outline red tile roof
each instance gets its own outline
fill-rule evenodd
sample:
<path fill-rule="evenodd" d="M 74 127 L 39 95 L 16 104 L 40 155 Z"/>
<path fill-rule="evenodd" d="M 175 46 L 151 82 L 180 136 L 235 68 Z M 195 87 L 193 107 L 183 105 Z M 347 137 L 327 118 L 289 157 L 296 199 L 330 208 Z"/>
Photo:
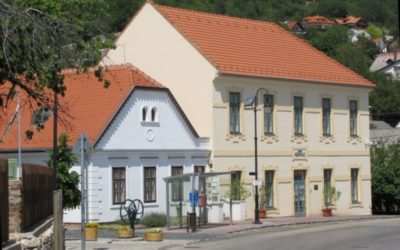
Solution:
<path fill-rule="evenodd" d="M 367 21 L 366 23 L 362 18 L 363 17 L 347 16 L 346 18 L 340 19 L 336 19 L 336 21 L 338 24 L 345 25 L 352 25 L 350 24 L 354 25 L 361 21 L 361 23 L 359 24 L 366 25 L 367 25 Z"/>
<path fill-rule="evenodd" d="M 222 73 L 285 79 L 322 82 L 365 87 L 373 87 L 373 84 L 361 76 L 330 58 L 307 43 L 274 23 L 225 16 L 163 6 L 152 3 L 155 8 L 204 56 Z"/>
<path fill-rule="evenodd" d="M 103 88 L 103 82 L 98 80 L 94 75 L 94 69 L 90 69 L 88 73 L 84 74 L 77 74 L 72 70 L 68 70 L 64 72 L 64 82 L 67 88 L 65 97 L 59 97 L 60 107 L 60 112 L 59 133 L 67 132 L 73 145 L 79 137 L 81 132 L 85 132 L 88 137 L 90 142 L 93 143 L 99 138 L 107 126 L 131 92 L 134 87 L 164 88 L 164 87 L 131 65 L 121 65 L 119 66 L 113 66 L 103 69 L 103 79 L 110 79 L 111 85 L 107 88 Z M 46 123 L 44 129 L 39 132 L 31 125 L 33 109 L 30 106 L 29 101 L 26 95 L 21 94 L 21 118 L 22 146 L 23 150 L 44 149 L 52 148 L 53 120 L 53 115 Z M 0 143 L 0 151 L 9 150 L 14 150 L 18 147 L 17 126 L 17 120 L 15 120 L 3 143 Z M 7 109 L 0 109 L 0 136 L 2 135 L 12 115 L 15 111 L 17 103 L 16 97 L 8 105 Z M 25 140 L 24 132 L 29 129 L 35 132 L 32 140 Z M 0 92 L 5 92 L 9 86 L 3 86 L 0 90 Z"/>
<path fill-rule="evenodd" d="M 310 25 L 311 24 L 321 24 L 330 25 L 334 24 L 334 22 L 327 18 L 323 16 L 321 16 L 315 15 L 317 16 L 312 16 L 304 17 L 302 20 L 302 22 Z"/>

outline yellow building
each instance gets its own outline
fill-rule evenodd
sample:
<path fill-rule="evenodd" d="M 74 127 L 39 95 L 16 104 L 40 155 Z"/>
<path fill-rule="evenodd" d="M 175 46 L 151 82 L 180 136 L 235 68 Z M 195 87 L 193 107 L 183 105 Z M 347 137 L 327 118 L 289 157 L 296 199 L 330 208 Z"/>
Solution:
<path fill-rule="evenodd" d="M 210 137 L 211 156 L 209 170 L 218 171 L 238 171 L 231 177 L 240 179 L 251 190 L 254 177 L 248 174 L 254 171 L 254 109 L 244 107 L 244 100 L 255 95 L 256 91 L 261 88 L 258 97 L 257 115 L 259 164 L 259 178 L 269 187 L 265 202 L 269 216 L 303 216 L 320 215 L 323 207 L 323 191 L 325 186 L 332 185 L 343 194 L 333 206 L 335 214 L 371 214 L 371 182 L 370 169 L 368 92 L 375 86 L 367 80 L 315 49 L 305 42 L 272 23 L 197 12 L 157 5 L 151 2 L 146 2 L 116 41 L 117 48 L 108 52 L 102 64 L 114 64 L 131 63 L 170 89 L 201 137 Z M 254 200 L 251 196 L 247 200 L 247 217 L 253 218 Z M 227 185 L 230 180 L 221 180 Z"/>

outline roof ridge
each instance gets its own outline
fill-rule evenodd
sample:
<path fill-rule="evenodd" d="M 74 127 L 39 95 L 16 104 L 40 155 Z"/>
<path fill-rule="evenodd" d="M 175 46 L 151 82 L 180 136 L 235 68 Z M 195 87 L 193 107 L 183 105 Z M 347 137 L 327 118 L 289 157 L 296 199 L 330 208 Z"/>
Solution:
<path fill-rule="evenodd" d="M 127 67 L 127 69 L 131 69 L 129 70 L 134 71 L 140 74 L 147 80 L 151 82 L 153 82 L 161 88 L 166 88 L 166 87 L 150 76 L 132 64 L 130 63 L 128 63 L 124 65 L 128 66 Z M 133 75 L 130 75 L 130 77 L 132 78 L 132 82 L 135 86 L 135 84 L 133 80 Z"/>
<path fill-rule="evenodd" d="M 213 16 L 226 18 L 229 19 L 234 19 L 238 20 L 254 22 L 262 24 L 271 24 L 275 23 L 271 21 L 265 21 L 257 19 L 253 19 L 241 17 L 239 17 L 227 15 L 215 13 L 200 11 L 193 10 L 184 8 L 181 8 L 173 6 L 163 5 L 152 2 L 154 1 L 149 1 L 149 3 L 156 7 L 166 8 L 178 10 L 182 10 L 184 11 Z"/>
<path fill-rule="evenodd" d="M 334 59 L 327 55 L 310 44 L 308 41 L 301 39 L 293 34 L 285 30 L 280 26 L 274 23 L 272 24 L 274 25 L 281 31 L 287 32 L 288 34 L 304 44 L 309 47 L 316 52 L 320 54 L 329 60 L 330 60 L 336 64 L 343 68 L 347 71 L 352 73 L 353 74 L 357 74 L 355 75 L 366 81 L 366 83 L 373 84 L 372 82 L 371 82 L 363 76 L 362 76 L 349 68 L 346 66 L 340 63 Z"/>

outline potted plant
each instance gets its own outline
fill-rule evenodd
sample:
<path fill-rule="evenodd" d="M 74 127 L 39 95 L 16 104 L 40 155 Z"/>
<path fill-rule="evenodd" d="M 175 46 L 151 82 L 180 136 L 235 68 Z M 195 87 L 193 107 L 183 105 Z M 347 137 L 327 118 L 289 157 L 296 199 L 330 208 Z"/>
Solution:
<path fill-rule="evenodd" d="M 265 204 L 266 206 L 265 188 L 266 188 L 264 184 L 262 184 L 259 191 L 259 218 L 264 219 L 266 218 L 266 213 Z"/>
<path fill-rule="evenodd" d="M 133 238 L 134 236 L 134 232 L 130 226 L 124 226 L 119 228 L 117 234 L 119 239 L 120 238 Z"/>
<path fill-rule="evenodd" d="M 144 239 L 147 241 L 162 241 L 164 239 L 164 235 L 161 229 L 159 228 L 152 228 L 148 229 L 144 236 Z"/>
<path fill-rule="evenodd" d="M 251 195 L 249 191 L 248 191 L 243 183 L 239 181 L 233 181 L 225 194 L 226 202 L 224 205 L 224 214 L 229 215 L 230 213 L 230 203 L 232 200 L 232 220 L 237 221 L 241 221 L 245 219 L 246 211 L 245 199 L 249 197 Z"/>
<path fill-rule="evenodd" d="M 336 202 L 340 197 L 341 193 L 340 191 L 336 191 L 335 187 L 331 186 L 327 186 L 324 190 L 323 194 L 324 204 L 324 208 L 322 209 L 323 215 L 324 217 L 328 217 L 332 216 L 332 209 L 330 206 Z"/>
<path fill-rule="evenodd" d="M 98 230 L 99 224 L 95 222 L 90 222 L 86 224 L 85 225 L 85 240 L 90 241 L 97 241 L 98 235 Z"/>

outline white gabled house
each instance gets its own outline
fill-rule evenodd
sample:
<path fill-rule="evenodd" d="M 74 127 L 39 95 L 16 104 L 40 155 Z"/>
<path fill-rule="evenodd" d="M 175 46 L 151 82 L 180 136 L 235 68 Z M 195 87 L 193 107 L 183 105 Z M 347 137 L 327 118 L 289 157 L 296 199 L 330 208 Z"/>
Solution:
<path fill-rule="evenodd" d="M 177 103 L 169 90 L 130 65 L 113 66 L 103 70 L 103 79 L 110 79 L 111 85 L 106 90 L 94 75 L 92 70 L 85 74 L 65 73 L 66 96 L 60 100 L 62 105 L 64 123 L 60 123 L 59 130 L 70 134 L 71 146 L 77 142 L 81 132 L 85 132 L 93 148 L 89 156 L 88 172 L 89 186 L 88 216 L 90 221 L 108 222 L 118 220 L 120 213 L 120 203 L 126 199 L 140 199 L 144 204 L 145 214 L 153 211 L 165 213 L 166 207 L 164 178 L 176 174 L 193 172 L 195 167 L 208 168 L 210 152 L 208 147 L 208 139 L 199 137 Z M 22 147 L 22 162 L 45 164 L 51 147 L 52 129 L 51 116 L 43 131 L 37 132 L 31 141 L 24 140 Z M 13 126 L 9 134 L 0 146 L 0 157 L 17 158 L 16 126 Z M 23 120 L 22 127 L 23 131 L 30 128 L 31 115 L 28 104 L 25 100 L 22 113 Z M 80 209 L 66 212 L 64 222 L 80 222 Z M 80 167 L 75 165 L 74 170 L 80 173 Z M 8 110 L 13 110 L 14 103 L 11 103 Z M 2 115 L 8 121 L 8 113 Z M 0 125 L 0 131 L 4 130 L 4 124 Z"/>

